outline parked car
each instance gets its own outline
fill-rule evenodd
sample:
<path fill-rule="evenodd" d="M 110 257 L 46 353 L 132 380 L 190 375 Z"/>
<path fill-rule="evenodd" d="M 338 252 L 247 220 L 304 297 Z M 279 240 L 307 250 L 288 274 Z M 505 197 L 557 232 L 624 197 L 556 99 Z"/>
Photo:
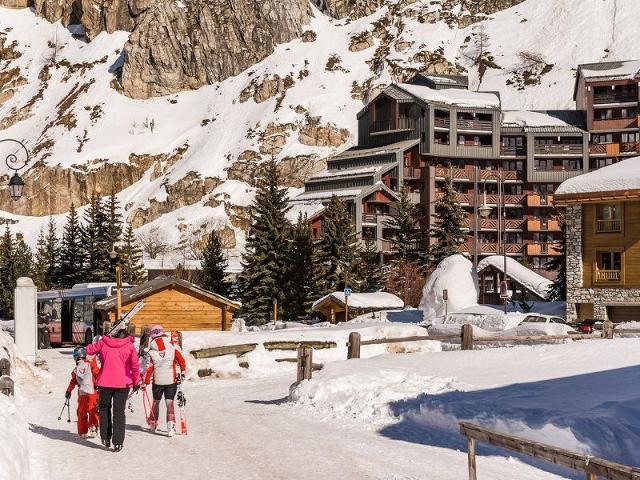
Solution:
<path fill-rule="evenodd" d="M 551 323 L 568 325 L 566 321 L 560 317 L 548 315 L 540 314 L 530 314 L 525 317 L 522 323 Z"/>
<path fill-rule="evenodd" d="M 578 323 L 577 329 L 580 333 L 591 334 L 595 332 L 595 331 L 599 331 L 603 330 L 603 323 L 601 320 L 593 319 L 586 319 Z"/>

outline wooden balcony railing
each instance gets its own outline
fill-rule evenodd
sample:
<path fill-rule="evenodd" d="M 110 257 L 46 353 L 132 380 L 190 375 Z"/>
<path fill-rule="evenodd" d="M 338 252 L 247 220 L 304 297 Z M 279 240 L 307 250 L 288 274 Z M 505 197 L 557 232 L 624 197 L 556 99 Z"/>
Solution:
<path fill-rule="evenodd" d="M 449 118 L 435 117 L 434 120 L 434 127 L 450 129 L 450 122 Z"/>
<path fill-rule="evenodd" d="M 525 197 L 524 195 L 511 195 L 509 194 L 504 196 L 504 198 L 506 205 L 517 205 L 522 203 Z M 473 204 L 473 194 L 467 193 L 456 193 L 456 200 L 460 203 L 469 205 Z M 497 205 L 498 195 L 491 194 L 486 196 L 487 202 L 490 205 Z M 443 195 L 442 191 L 441 192 L 436 193 L 436 199 L 440 199 Z M 478 200 L 479 204 L 481 204 L 483 200 L 483 197 L 479 195 Z"/>
<path fill-rule="evenodd" d="M 480 230 L 497 230 L 497 219 L 485 219 L 483 218 L 478 220 L 478 226 Z M 525 224 L 524 219 L 505 219 L 505 228 L 508 230 L 522 230 Z M 474 228 L 474 220 L 472 216 L 468 216 L 466 222 L 467 227 L 471 230 Z"/>
<path fill-rule="evenodd" d="M 458 131 L 459 130 L 484 131 L 489 132 L 493 131 L 493 122 L 489 121 L 472 120 L 462 119 L 458 119 L 456 123 Z"/>
<path fill-rule="evenodd" d="M 589 150 L 590 154 L 601 154 L 605 155 L 607 152 L 607 145 L 605 144 L 592 144 L 589 146 Z"/>
<path fill-rule="evenodd" d="M 500 152 L 501 156 L 507 156 L 511 157 L 522 156 L 526 156 L 527 152 L 525 147 L 503 146 L 500 147 Z"/>
<path fill-rule="evenodd" d="M 638 124 L 638 120 L 636 116 L 631 118 L 609 119 L 593 119 L 593 130 L 612 130 L 632 128 L 637 128 Z"/>
<path fill-rule="evenodd" d="M 501 254 L 502 251 L 498 252 L 498 243 L 490 242 L 478 242 L 478 253 L 483 254 Z M 521 253 L 523 248 L 523 244 L 515 243 L 509 243 L 505 244 L 506 254 L 517 254 Z M 467 241 L 459 246 L 459 252 L 464 253 L 472 253 L 474 248 L 473 241 Z"/>
<path fill-rule="evenodd" d="M 529 219 L 527 222 L 527 229 L 529 232 L 546 231 L 560 231 L 560 226 L 558 221 L 553 219 L 549 219 L 545 221 L 541 219 Z"/>
<path fill-rule="evenodd" d="M 536 145 L 534 148 L 534 155 L 582 155 L 583 151 L 583 146 L 579 144 L 553 144 L 551 145 Z"/>
<path fill-rule="evenodd" d="M 621 220 L 617 219 L 613 219 L 609 220 L 596 220 L 596 229 L 597 233 L 618 233 L 622 231 L 621 226 Z"/>
<path fill-rule="evenodd" d="M 405 130 L 409 130 L 414 129 L 417 123 L 417 119 L 413 118 L 399 116 L 391 119 L 377 120 L 371 123 L 369 128 L 370 133 L 377 133 L 386 131 Z"/>
<path fill-rule="evenodd" d="M 621 152 L 626 153 L 640 153 L 640 142 L 627 142 L 621 144 Z"/>
<path fill-rule="evenodd" d="M 378 216 L 375 214 L 364 214 L 363 213 L 362 218 L 363 223 L 377 223 Z"/>
<path fill-rule="evenodd" d="M 473 168 L 459 168 L 437 167 L 435 169 L 435 174 L 436 178 L 445 178 L 451 176 L 453 180 L 460 179 L 472 181 L 473 176 Z M 479 180 L 493 181 L 497 181 L 498 175 L 498 170 L 480 169 L 479 172 Z M 524 179 L 524 172 L 515 170 L 502 170 L 503 179 L 511 181 Z"/>
<path fill-rule="evenodd" d="M 529 194 L 527 197 L 527 206 L 531 207 L 546 206 L 553 206 L 553 195 L 549 195 Z"/>
<path fill-rule="evenodd" d="M 622 270 L 601 270 L 595 265 L 595 282 L 620 282 L 622 279 Z"/>
<path fill-rule="evenodd" d="M 542 255 L 549 256 L 557 256 L 562 253 L 558 250 L 559 246 L 559 242 L 533 242 L 527 244 L 527 254 L 534 256 Z"/>
<path fill-rule="evenodd" d="M 616 143 L 606 144 L 594 144 L 589 146 L 590 154 L 595 155 L 597 154 L 611 156 L 616 156 L 622 153 L 640 153 L 640 142 L 626 142 L 620 144 Z"/>
<path fill-rule="evenodd" d="M 594 104 L 599 105 L 604 104 L 623 103 L 638 102 L 638 94 L 632 94 L 626 93 L 624 94 L 608 93 L 606 94 L 594 94 Z"/>

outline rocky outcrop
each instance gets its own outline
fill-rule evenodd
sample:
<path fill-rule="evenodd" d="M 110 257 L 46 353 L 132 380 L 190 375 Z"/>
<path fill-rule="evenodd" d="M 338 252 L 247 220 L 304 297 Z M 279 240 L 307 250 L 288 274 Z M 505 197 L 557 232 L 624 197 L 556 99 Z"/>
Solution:
<path fill-rule="evenodd" d="M 309 22 L 310 6 L 306 0 L 203 0 L 186 0 L 182 3 L 174 0 L 163 0 L 152 9 L 146 12 L 125 46 L 125 60 L 122 76 L 122 83 L 125 94 L 133 98 L 148 98 L 200 87 L 236 75 L 271 54 L 277 44 L 290 41 L 302 34 L 304 25 Z"/>
<path fill-rule="evenodd" d="M 320 117 L 313 117 L 307 116 L 307 122 L 300 130 L 298 138 L 299 142 L 308 146 L 331 147 L 338 147 L 344 144 L 349 138 L 349 131 L 344 128 L 338 128 L 334 125 L 330 123 L 324 125 L 320 123 Z"/>
<path fill-rule="evenodd" d="M 28 0 L 0 0 L 0 6 L 2 6 L 8 8 L 14 8 L 18 9 L 22 8 L 26 8 L 30 5 Z"/>
<path fill-rule="evenodd" d="M 363 17 L 372 14 L 379 8 L 385 4 L 389 0 L 313 0 L 314 3 L 323 11 L 332 17 L 338 19 L 349 17 L 354 19 Z"/>
<path fill-rule="evenodd" d="M 274 76 L 266 78 L 261 82 L 253 78 L 250 83 L 241 91 L 239 99 L 241 103 L 246 102 L 249 98 L 253 98 L 256 103 L 261 103 L 277 95 L 278 95 L 283 99 L 288 89 L 292 87 L 295 83 L 291 75 L 288 75 L 283 78 L 276 74 Z"/>
<path fill-rule="evenodd" d="M 71 24 L 79 24 L 82 13 L 81 10 L 82 8 L 80 0 L 34 0 L 34 6 L 36 15 L 43 17 L 50 22 L 54 23 L 60 20 L 65 27 Z"/>
<path fill-rule="evenodd" d="M 112 33 L 117 30 L 130 31 L 134 28 L 136 23 L 130 9 L 129 3 L 125 0 L 82 0 L 82 11 L 81 22 L 85 29 L 86 35 L 89 40 L 93 39 L 102 31 L 106 31 Z M 132 1 L 132 5 L 138 2 Z M 147 9 L 149 5 L 145 5 Z"/>

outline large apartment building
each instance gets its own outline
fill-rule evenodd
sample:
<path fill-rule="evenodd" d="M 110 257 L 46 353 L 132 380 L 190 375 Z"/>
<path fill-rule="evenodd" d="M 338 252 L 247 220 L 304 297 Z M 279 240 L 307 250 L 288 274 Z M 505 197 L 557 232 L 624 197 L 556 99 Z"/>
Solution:
<path fill-rule="evenodd" d="M 452 179 L 458 200 L 467 213 L 468 240 L 460 247 L 462 252 L 480 257 L 505 253 L 542 271 L 546 263 L 558 253 L 554 247 L 561 234 L 553 199 L 554 190 L 565 180 L 623 159 L 638 152 L 638 82 L 636 78 L 640 65 L 640 61 L 579 65 L 575 89 L 576 109 L 559 111 L 503 111 L 499 92 L 470 92 L 466 76 L 418 75 L 409 83 L 391 85 L 370 101 L 358 114 L 358 145 L 329 160 L 327 170 L 311 177 L 296 202 L 316 202 L 313 218 L 317 236 L 321 236 L 322 206 L 334 194 L 348 199 L 358 233 L 376 240 L 379 250 L 385 254 L 392 254 L 390 240 L 395 233 L 386 227 L 386 218 L 394 212 L 394 199 L 404 184 L 422 211 L 421 227 L 426 232 L 433 224 L 434 204 L 442 193 L 442 187 L 447 177 Z M 485 203 L 493 209 L 487 218 L 477 218 L 473 209 Z M 502 203 L 504 222 L 498 218 L 497 204 Z"/>

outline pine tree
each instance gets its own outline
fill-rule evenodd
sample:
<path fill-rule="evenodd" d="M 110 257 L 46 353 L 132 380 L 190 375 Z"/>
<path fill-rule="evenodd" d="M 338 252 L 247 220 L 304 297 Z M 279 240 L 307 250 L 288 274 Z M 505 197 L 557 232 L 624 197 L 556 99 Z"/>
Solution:
<path fill-rule="evenodd" d="M 566 283 L 567 279 L 566 264 L 566 223 L 564 218 L 559 218 L 559 221 L 561 229 L 560 239 L 554 249 L 560 254 L 552 258 L 545 266 L 548 271 L 556 272 L 556 277 L 548 293 L 547 300 L 552 301 L 566 301 Z"/>
<path fill-rule="evenodd" d="M 419 247 L 421 233 L 418 225 L 419 211 L 419 207 L 411 202 L 408 189 L 405 187 L 401 191 L 399 200 L 396 205 L 397 211 L 395 215 L 385 222 L 385 227 L 396 230 L 396 237 L 391 239 L 392 245 L 396 253 L 395 260 L 418 260 L 424 256 Z"/>
<path fill-rule="evenodd" d="M 202 287 L 207 290 L 217 293 L 223 296 L 229 296 L 230 284 L 226 277 L 227 260 L 225 257 L 218 232 L 213 231 L 207 237 L 205 245 L 202 251 L 203 257 L 201 261 L 203 276 L 203 282 Z"/>
<path fill-rule="evenodd" d="M 60 249 L 59 240 L 57 236 L 55 222 L 50 218 L 46 234 L 41 230 L 39 235 L 37 244 L 35 272 L 36 276 L 35 282 L 39 289 L 44 290 L 48 290 L 60 287 Z"/>
<path fill-rule="evenodd" d="M 24 241 L 23 236 L 18 234 L 16 237 L 14 254 L 14 258 L 16 269 L 16 278 L 25 277 L 33 277 L 34 271 L 34 259 L 30 248 Z"/>
<path fill-rule="evenodd" d="M 146 272 L 142 261 L 143 257 L 142 249 L 138 244 L 135 234 L 131 225 L 127 225 L 122 241 L 122 245 L 119 251 L 120 259 L 120 264 L 122 268 L 122 281 L 134 285 L 138 285 L 144 282 L 146 278 Z"/>
<path fill-rule="evenodd" d="M 10 230 L 7 224 L 3 237 L 0 242 L 0 317 L 7 319 L 13 318 L 14 308 L 14 291 L 17 279 L 17 271 L 15 261 L 15 248 Z"/>
<path fill-rule="evenodd" d="M 364 243 L 364 247 L 360 253 L 360 266 L 359 277 L 361 280 L 359 291 L 364 292 L 372 292 L 379 291 L 383 286 L 381 265 L 380 260 L 380 254 L 377 250 L 375 241 L 370 238 L 366 238 Z"/>
<path fill-rule="evenodd" d="M 41 227 L 37 240 L 35 260 L 34 273 L 34 282 L 38 289 L 39 290 L 48 290 L 47 273 L 47 268 L 46 241 L 44 233 Z"/>
<path fill-rule="evenodd" d="M 60 267 L 59 274 L 60 286 L 64 288 L 71 288 L 74 284 L 81 283 L 84 277 L 85 252 L 83 242 L 83 231 L 74 205 L 72 204 L 66 220 L 61 243 L 60 254 Z"/>
<path fill-rule="evenodd" d="M 430 248 L 430 258 L 433 264 L 437 265 L 441 260 L 457 253 L 459 245 L 463 243 L 466 235 L 463 229 L 466 214 L 455 197 L 455 192 L 451 178 L 447 177 L 444 187 L 444 195 L 435 202 L 435 224 L 430 233 L 432 237 L 435 241 Z"/>
<path fill-rule="evenodd" d="M 313 241 L 313 232 L 308 218 L 300 213 L 297 222 L 292 229 L 292 240 L 291 245 L 287 295 L 285 299 L 284 309 L 291 320 L 307 318 L 311 313 L 311 307 L 313 303 L 319 296 L 318 280 L 320 279 L 319 265 Z"/>
<path fill-rule="evenodd" d="M 109 254 L 114 246 L 110 241 L 111 239 L 107 220 L 107 216 L 104 210 L 104 206 L 98 196 L 94 194 L 88 207 L 85 213 L 83 232 L 82 239 L 86 254 L 85 261 L 84 276 L 87 281 L 114 281 L 115 274 Z"/>
<path fill-rule="evenodd" d="M 110 254 L 108 258 L 110 262 L 110 272 L 115 272 L 115 266 L 122 263 L 122 255 L 118 246 L 123 236 L 123 222 L 119 212 L 119 204 L 115 192 L 113 192 L 105 203 L 103 208 L 105 219 L 105 241 L 109 248 L 109 253 L 113 250 L 117 252 L 116 258 L 112 258 Z"/>
<path fill-rule="evenodd" d="M 252 223 L 249 230 L 242 260 L 243 271 L 238 280 L 242 308 L 246 317 L 252 324 L 264 324 L 269 320 L 272 309 L 272 297 L 282 302 L 285 297 L 286 274 L 289 266 L 289 254 L 290 224 L 286 218 L 286 213 L 289 209 L 287 190 L 279 186 L 280 180 L 276 162 L 273 159 L 267 162 L 258 181 L 256 196 L 250 211 Z"/>
<path fill-rule="evenodd" d="M 319 244 L 319 255 L 323 270 L 321 286 L 321 294 L 326 294 L 344 289 L 345 285 L 357 291 L 360 281 L 360 277 L 357 269 L 360 250 L 358 239 L 349 211 L 345 202 L 334 195 L 325 209 L 323 217 L 323 237 Z"/>

